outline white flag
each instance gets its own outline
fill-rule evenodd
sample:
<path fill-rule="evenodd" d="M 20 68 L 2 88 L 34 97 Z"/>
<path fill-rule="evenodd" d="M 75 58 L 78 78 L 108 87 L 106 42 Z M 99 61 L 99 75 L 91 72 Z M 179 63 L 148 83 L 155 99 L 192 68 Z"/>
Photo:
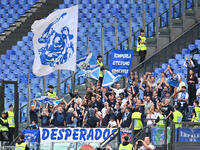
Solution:
<path fill-rule="evenodd" d="M 38 76 L 42 76 L 47 75 L 55 71 L 56 70 L 70 70 L 75 71 L 76 69 L 76 61 L 77 39 L 78 17 L 78 5 L 77 5 L 67 9 L 61 9 L 54 12 L 50 14 L 47 18 L 35 21 L 32 26 L 32 31 L 34 34 L 33 41 L 34 53 L 35 55 L 33 67 L 33 73 Z"/>

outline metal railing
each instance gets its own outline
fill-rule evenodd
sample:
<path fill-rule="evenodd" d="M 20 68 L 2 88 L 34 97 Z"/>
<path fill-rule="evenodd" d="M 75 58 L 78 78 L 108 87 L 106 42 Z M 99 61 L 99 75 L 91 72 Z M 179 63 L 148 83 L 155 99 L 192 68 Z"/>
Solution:
<path fill-rule="evenodd" d="M 168 61 L 168 59 L 174 57 L 177 53 L 181 53 L 181 51 L 182 49 L 187 47 L 188 45 L 189 44 L 194 43 L 195 40 L 199 38 L 200 38 L 200 23 L 198 23 L 194 25 L 178 37 L 172 42 L 168 45 L 159 51 L 154 55 L 143 62 L 139 64 L 135 67 L 134 66 L 133 70 L 139 72 L 137 73 L 143 74 L 146 72 L 152 72 L 155 68 L 160 67 L 163 63 Z"/>
<path fill-rule="evenodd" d="M 153 20 L 149 22 L 145 25 L 146 33 L 146 37 L 154 37 L 157 29 L 156 28 L 156 19 L 154 18 Z M 169 9 L 167 9 L 167 10 L 160 14 L 159 17 L 159 28 L 169 27 Z M 172 15 L 173 19 L 177 18 L 181 18 L 182 8 L 182 1 L 179 1 L 173 5 L 172 8 L 173 13 Z M 129 48 L 129 38 L 126 38 L 118 44 L 118 49 L 127 49 L 128 46 Z M 131 47 L 136 47 L 137 41 L 137 37 L 139 36 L 140 32 L 140 30 L 135 31 L 132 36 L 133 46 Z M 116 47 L 111 48 L 111 49 L 104 53 L 104 55 L 106 58 L 106 64 L 108 67 L 109 63 L 109 53 Z M 178 14 L 179 15 L 175 16 L 177 8 L 178 7 Z M 152 33 L 152 35 L 149 34 Z M 153 32 L 150 32 L 151 31 Z"/>

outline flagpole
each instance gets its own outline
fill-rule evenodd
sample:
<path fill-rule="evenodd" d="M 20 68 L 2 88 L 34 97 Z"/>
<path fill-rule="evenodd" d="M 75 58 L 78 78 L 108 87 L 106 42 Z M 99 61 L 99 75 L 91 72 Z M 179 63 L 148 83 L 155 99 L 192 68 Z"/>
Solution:
<path fill-rule="evenodd" d="M 76 72 L 72 71 L 72 84 L 71 89 L 74 90 L 75 88 L 75 73 Z"/>
<path fill-rule="evenodd" d="M 145 19 L 146 15 L 145 12 L 146 14 L 145 9 L 145 0 L 142 0 L 142 13 L 143 27 L 144 32 L 145 30 L 146 18 Z"/>
<path fill-rule="evenodd" d="M 131 12 L 131 8 L 129 8 L 129 50 L 132 50 L 132 25 Z"/>
<path fill-rule="evenodd" d="M 103 31 L 103 24 L 101 27 L 101 55 L 104 61 L 104 44 Z"/>
<path fill-rule="evenodd" d="M 90 52 L 89 44 L 90 40 L 88 36 L 87 37 L 87 54 L 91 53 Z"/>
<path fill-rule="evenodd" d="M 45 96 L 46 90 L 46 76 L 43 76 L 43 86 L 42 95 Z"/>
<path fill-rule="evenodd" d="M 118 49 L 118 27 L 117 23 L 118 23 L 116 16 L 115 17 L 115 49 Z"/>
<path fill-rule="evenodd" d="M 30 124 L 30 119 L 29 115 L 30 117 L 30 112 L 29 112 L 31 105 L 31 93 L 30 80 L 30 74 L 28 71 L 27 81 L 28 79 L 27 84 L 27 96 L 28 100 L 27 113 L 27 126 L 31 125 Z"/>
<path fill-rule="evenodd" d="M 60 86 L 61 78 L 61 70 L 58 70 L 57 73 L 57 96 L 60 97 L 60 92 L 61 94 L 60 90 Z"/>

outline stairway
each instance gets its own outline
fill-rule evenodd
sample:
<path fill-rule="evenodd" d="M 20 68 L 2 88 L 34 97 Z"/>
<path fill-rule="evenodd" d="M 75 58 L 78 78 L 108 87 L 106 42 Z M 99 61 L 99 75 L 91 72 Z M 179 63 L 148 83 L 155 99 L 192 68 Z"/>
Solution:
<path fill-rule="evenodd" d="M 163 28 L 159 28 L 158 38 L 154 37 L 147 38 L 148 45 L 147 43 L 148 50 L 147 52 L 146 59 L 147 59 L 151 57 L 157 53 L 157 52 L 165 47 L 175 40 L 180 36 L 194 25 L 200 21 L 200 1 L 197 0 L 195 6 L 189 9 L 186 9 L 184 14 L 182 13 L 180 17 L 175 19 L 172 19 L 168 26 Z M 137 52 L 136 53 L 133 59 L 132 68 L 133 69 L 137 66 L 139 65 L 139 56 Z M 189 44 L 188 42 L 187 44 Z M 195 7 L 196 6 L 198 7 Z"/>
<path fill-rule="evenodd" d="M 26 34 L 31 31 L 31 26 L 34 22 L 35 20 L 39 20 L 45 17 L 46 17 L 57 8 L 60 6 L 58 5 L 64 3 L 64 0 L 46 0 L 46 3 L 44 0 L 35 6 L 32 6 L 30 11 L 24 16 L 21 17 L 20 20 L 16 21 L 14 25 L 10 28 L 13 28 L 8 30 L 4 34 L 0 35 L 0 39 L 1 37 L 3 39 L 0 44 L 0 55 L 3 54 L 5 54 L 7 50 L 11 49 L 12 45 L 16 45 L 17 41 L 20 41 L 24 35 L 28 35 Z M 8 31 L 11 30 L 12 32 Z"/>

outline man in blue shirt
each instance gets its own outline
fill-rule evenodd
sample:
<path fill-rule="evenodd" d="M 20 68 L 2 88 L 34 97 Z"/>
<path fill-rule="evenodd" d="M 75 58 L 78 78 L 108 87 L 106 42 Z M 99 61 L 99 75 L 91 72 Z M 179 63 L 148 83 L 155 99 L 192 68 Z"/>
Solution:
<path fill-rule="evenodd" d="M 66 126 L 66 122 L 65 118 L 66 120 L 66 115 L 63 110 L 62 107 L 58 107 L 57 110 L 54 115 L 54 126 L 58 127 L 62 127 Z"/>

